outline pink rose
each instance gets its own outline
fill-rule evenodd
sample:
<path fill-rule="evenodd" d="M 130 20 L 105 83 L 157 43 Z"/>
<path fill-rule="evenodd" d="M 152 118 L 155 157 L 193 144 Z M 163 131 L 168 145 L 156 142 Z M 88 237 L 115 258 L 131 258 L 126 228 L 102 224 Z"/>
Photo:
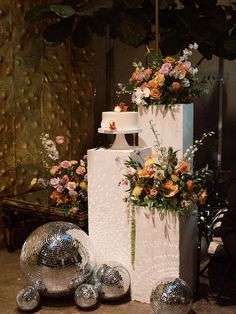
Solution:
<path fill-rule="evenodd" d="M 57 144 L 61 144 L 64 143 L 64 136 L 56 136 L 55 140 Z"/>
<path fill-rule="evenodd" d="M 167 75 L 169 72 L 171 68 L 171 64 L 169 63 L 165 63 L 161 66 L 160 73 L 164 74 L 162 75 Z"/>
<path fill-rule="evenodd" d="M 64 189 L 62 185 L 58 185 L 60 186 L 57 186 L 56 191 L 57 189 L 57 192 L 61 193 L 65 190 Z"/>
<path fill-rule="evenodd" d="M 60 182 L 60 178 L 52 178 L 50 181 L 50 185 L 56 188 L 58 186 Z"/>
<path fill-rule="evenodd" d="M 72 165 L 70 161 L 66 160 L 65 160 L 61 162 L 60 165 L 62 168 L 66 169 L 70 167 L 72 166 L 70 165 Z"/>

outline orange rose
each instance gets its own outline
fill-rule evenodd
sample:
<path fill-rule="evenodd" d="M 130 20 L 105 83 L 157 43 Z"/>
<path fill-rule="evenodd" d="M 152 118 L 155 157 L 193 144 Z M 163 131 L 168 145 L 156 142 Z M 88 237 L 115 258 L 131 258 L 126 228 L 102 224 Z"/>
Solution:
<path fill-rule="evenodd" d="M 165 189 L 164 194 L 164 196 L 168 197 L 172 197 L 176 194 L 178 193 L 178 185 L 173 182 L 174 181 L 169 180 L 163 185 L 164 191 Z"/>
<path fill-rule="evenodd" d="M 190 169 L 190 163 L 186 161 L 182 161 L 180 165 L 176 170 L 176 174 L 183 173 L 188 173 Z"/>
<path fill-rule="evenodd" d="M 148 86 L 151 90 L 152 89 L 157 87 L 157 83 L 155 79 L 153 79 L 148 82 Z"/>
<path fill-rule="evenodd" d="M 160 98 L 162 94 L 162 91 L 158 88 L 153 88 L 152 90 L 151 88 L 151 92 L 150 95 L 152 99 L 156 99 L 156 100 Z"/>
<path fill-rule="evenodd" d="M 176 60 L 172 57 L 167 56 L 167 57 L 163 59 L 163 62 L 166 63 L 174 63 L 175 61 Z"/>
<path fill-rule="evenodd" d="M 206 200 L 207 196 L 207 191 L 205 189 L 201 189 L 198 194 L 198 200 L 200 205 L 205 205 Z"/>
<path fill-rule="evenodd" d="M 191 192 L 194 190 L 195 186 L 194 182 L 191 180 L 187 180 L 186 185 L 187 185 L 187 189 L 190 193 Z"/>

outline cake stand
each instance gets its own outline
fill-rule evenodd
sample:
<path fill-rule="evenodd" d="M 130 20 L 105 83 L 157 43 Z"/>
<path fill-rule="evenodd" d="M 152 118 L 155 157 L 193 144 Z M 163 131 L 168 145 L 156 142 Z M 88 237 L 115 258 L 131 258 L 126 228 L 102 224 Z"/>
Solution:
<path fill-rule="evenodd" d="M 115 139 L 110 149 L 117 150 L 126 150 L 131 149 L 126 139 L 125 134 L 132 134 L 139 133 L 143 130 L 142 129 L 138 129 L 120 130 L 107 130 L 102 128 L 98 128 L 98 133 L 116 135 L 115 138 Z"/>

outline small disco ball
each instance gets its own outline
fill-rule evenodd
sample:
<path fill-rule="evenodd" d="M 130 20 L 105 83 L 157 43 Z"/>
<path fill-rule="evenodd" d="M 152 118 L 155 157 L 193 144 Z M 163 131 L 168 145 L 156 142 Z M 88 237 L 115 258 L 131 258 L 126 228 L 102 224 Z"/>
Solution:
<path fill-rule="evenodd" d="M 31 286 L 28 286 L 19 291 L 16 297 L 16 300 L 17 306 L 20 310 L 25 311 L 31 311 L 35 309 L 39 304 L 40 300 L 40 296 L 39 293 L 35 288 Z"/>
<path fill-rule="evenodd" d="M 189 286 L 185 281 L 179 278 L 166 278 L 157 284 L 155 288 L 151 291 L 150 303 L 153 310 L 155 314 L 184 314 L 188 313 L 191 309 L 193 301 L 191 288 Z"/>
<path fill-rule="evenodd" d="M 89 309 L 96 307 L 98 304 L 98 292 L 96 288 L 91 284 L 88 284 L 84 283 L 84 284 L 79 285 L 75 292 L 74 297 L 75 302 L 80 308 Z"/>
<path fill-rule="evenodd" d="M 129 273 L 127 269 L 121 265 L 115 262 L 108 262 L 108 263 L 97 266 L 94 271 L 94 284 L 96 288 L 100 293 L 101 299 L 106 300 L 116 300 L 121 298 L 126 295 L 129 290 L 130 286 L 130 277 Z"/>
<path fill-rule="evenodd" d="M 79 284 L 86 280 L 93 271 L 95 263 L 91 246 L 88 235 L 76 225 L 68 222 L 59 221 L 57 222 L 49 222 L 39 227 L 29 235 L 24 244 L 21 251 L 20 260 L 21 269 L 29 280 L 30 284 L 42 294 L 51 297 L 63 296 L 73 293 L 77 287 L 77 283 Z"/>

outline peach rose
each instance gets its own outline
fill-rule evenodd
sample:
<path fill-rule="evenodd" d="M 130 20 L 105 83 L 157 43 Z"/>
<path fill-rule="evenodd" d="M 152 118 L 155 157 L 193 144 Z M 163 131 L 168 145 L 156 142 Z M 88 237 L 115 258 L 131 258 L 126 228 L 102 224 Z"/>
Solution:
<path fill-rule="evenodd" d="M 172 85 L 173 90 L 175 91 L 179 90 L 180 86 L 181 86 L 179 82 L 173 82 Z"/>
<path fill-rule="evenodd" d="M 178 185 L 173 182 L 174 181 L 169 180 L 163 185 L 164 191 L 165 189 L 164 196 L 168 197 L 172 197 L 176 194 L 178 193 Z"/>
<path fill-rule="evenodd" d="M 162 93 L 162 91 L 158 88 L 155 88 L 151 89 L 151 95 L 150 93 L 151 98 L 157 100 L 161 97 Z"/>
<path fill-rule="evenodd" d="M 180 165 L 176 170 L 176 174 L 183 173 L 188 173 L 190 169 L 190 163 L 186 161 L 182 161 Z"/>

